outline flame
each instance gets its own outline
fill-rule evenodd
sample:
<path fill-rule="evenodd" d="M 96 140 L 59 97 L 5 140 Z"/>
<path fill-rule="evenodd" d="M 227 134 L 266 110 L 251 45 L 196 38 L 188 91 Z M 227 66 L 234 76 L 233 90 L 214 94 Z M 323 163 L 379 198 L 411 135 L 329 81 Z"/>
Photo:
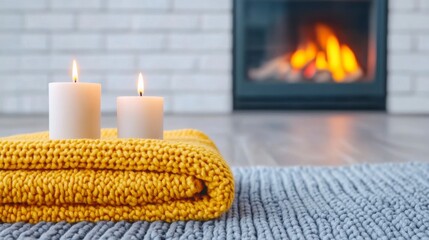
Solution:
<path fill-rule="evenodd" d="M 309 42 L 303 47 L 302 45 L 291 55 L 290 64 L 295 71 L 302 71 L 303 75 L 308 78 L 312 78 L 317 71 L 322 70 L 327 70 L 331 73 L 332 79 L 336 82 L 343 82 L 348 75 L 360 72 L 361 69 L 357 60 L 355 54 L 349 46 L 345 44 L 341 44 L 339 40 L 331 29 L 327 26 L 323 24 L 316 24 L 315 29 L 317 45 L 315 42 Z"/>
<path fill-rule="evenodd" d="M 317 52 L 317 48 L 315 44 L 311 42 L 307 44 L 305 51 L 307 61 L 310 61 L 315 58 Z"/>
<path fill-rule="evenodd" d="M 253 69 L 254 76 L 258 76 L 258 80 L 261 79 L 277 78 L 283 80 L 283 79 L 294 81 L 303 78 L 302 80 L 313 80 L 319 82 L 326 82 L 331 80 L 338 83 L 345 82 L 349 82 L 361 80 L 363 73 L 355 53 L 350 46 L 340 41 L 340 39 L 331 28 L 323 24 L 319 23 L 315 25 L 315 35 L 310 34 L 309 36 L 314 36 L 313 39 L 307 38 L 305 42 L 300 43 L 295 51 L 291 53 L 274 59 L 268 62 L 257 69 Z"/>
<path fill-rule="evenodd" d="M 138 87 L 137 85 L 139 95 L 142 96 L 144 92 L 144 83 L 142 73 L 139 73 L 138 80 Z"/>
<path fill-rule="evenodd" d="M 349 73 L 352 73 L 358 70 L 359 68 L 359 66 L 354 53 L 353 52 L 347 45 L 342 45 L 341 48 L 341 54 L 343 66 L 344 70 Z"/>
<path fill-rule="evenodd" d="M 338 39 L 334 36 L 330 36 L 327 41 L 327 45 L 326 49 L 327 53 L 328 61 L 329 68 L 332 74 L 333 79 L 337 82 L 342 82 L 342 81 L 345 76 L 344 72 L 342 68 L 341 57 L 340 47 Z"/>
<path fill-rule="evenodd" d="M 303 73 L 303 74 L 306 78 L 310 78 L 313 77 L 317 70 L 317 69 L 314 62 L 310 62 L 308 66 L 305 69 Z"/>
<path fill-rule="evenodd" d="M 298 50 L 294 52 L 291 58 L 291 64 L 294 69 L 300 69 L 305 66 L 305 65 L 307 62 L 305 51 L 304 49 L 298 49 Z"/>
<path fill-rule="evenodd" d="M 330 36 L 334 36 L 335 35 L 331 29 L 327 26 L 323 24 L 316 24 L 315 30 L 318 43 L 323 49 L 324 50 L 325 50 L 327 45 L 328 39 Z"/>
<path fill-rule="evenodd" d="M 78 69 L 77 65 L 76 60 L 73 60 L 72 69 L 72 81 L 76 83 L 79 81 L 78 78 Z"/>
<path fill-rule="evenodd" d="M 304 47 L 300 48 L 295 52 L 294 53 L 291 58 L 291 64 L 294 69 L 300 69 L 304 67 L 306 65 L 316 56 L 317 48 L 315 44 L 310 42 Z"/>
<path fill-rule="evenodd" d="M 320 50 L 317 54 L 316 59 L 316 68 L 320 70 L 324 70 L 328 68 L 328 62 L 327 64 L 325 53 L 321 51 Z"/>

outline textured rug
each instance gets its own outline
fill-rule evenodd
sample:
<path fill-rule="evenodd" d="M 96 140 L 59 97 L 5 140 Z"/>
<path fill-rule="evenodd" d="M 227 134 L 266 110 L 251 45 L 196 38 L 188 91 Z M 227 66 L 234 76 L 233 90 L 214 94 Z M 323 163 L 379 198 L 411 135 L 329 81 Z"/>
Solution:
<path fill-rule="evenodd" d="M 75 224 L 61 223 L 46 223 L 30 224 L 24 223 L 0 224 L 0 239 L 171 239 L 347 239 L 429 239 L 429 164 L 417 163 L 407 163 L 405 164 L 361 165 L 337 168 L 315 167 L 280 168 L 235 168 L 234 173 L 236 181 L 236 197 L 231 210 L 217 220 L 202 222 L 189 221 L 168 223 L 160 222 L 116 222 L 103 222 L 93 223 L 83 222 Z"/>

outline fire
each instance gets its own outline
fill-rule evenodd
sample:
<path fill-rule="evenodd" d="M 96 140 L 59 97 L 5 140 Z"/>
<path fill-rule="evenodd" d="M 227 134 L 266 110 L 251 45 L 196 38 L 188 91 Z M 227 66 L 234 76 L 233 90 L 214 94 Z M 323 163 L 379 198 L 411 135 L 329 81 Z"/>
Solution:
<path fill-rule="evenodd" d="M 342 82 L 345 75 L 342 66 L 341 52 L 340 45 L 338 39 L 334 36 L 330 36 L 327 41 L 326 52 L 327 50 L 328 62 L 329 70 L 331 71 L 333 79 L 337 82 Z"/>
<path fill-rule="evenodd" d="M 343 61 L 343 67 L 346 72 L 351 73 L 352 73 L 359 69 L 359 66 L 355 56 L 352 50 L 346 45 L 342 45 L 341 48 L 342 57 Z"/>
<path fill-rule="evenodd" d="M 328 72 L 334 81 L 340 83 L 346 81 L 350 76 L 354 78 L 361 76 L 362 72 L 361 68 L 352 49 L 347 44 L 341 43 L 337 37 L 331 29 L 325 25 L 321 24 L 317 24 L 315 28 L 316 37 L 315 41 L 311 41 L 301 46 L 291 54 L 290 60 L 290 64 L 294 72 L 301 71 L 303 76 L 307 78 L 311 78 L 318 72 Z"/>
<path fill-rule="evenodd" d="M 326 70 L 328 67 L 328 62 L 327 64 L 325 53 L 321 51 L 320 50 L 317 54 L 316 59 L 316 68 L 322 70 Z"/>
<path fill-rule="evenodd" d="M 72 80 L 75 84 L 76 83 L 79 81 L 78 78 L 78 69 L 77 65 L 76 60 L 73 60 L 72 65 Z"/>
<path fill-rule="evenodd" d="M 294 69 L 300 69 L 304 67 L 307 64 L 308 60 L 306 56 L 306 51 L 303 49 L 299 49 L 293 53 L 291 59 L 291 64 Z"/>
<path fill-rule="evenodd" d="M 139 95 L 142 96 L 144 92 L 144 82 L 142 73 L 139 73 L 137 86 L 137 90 Z"/>

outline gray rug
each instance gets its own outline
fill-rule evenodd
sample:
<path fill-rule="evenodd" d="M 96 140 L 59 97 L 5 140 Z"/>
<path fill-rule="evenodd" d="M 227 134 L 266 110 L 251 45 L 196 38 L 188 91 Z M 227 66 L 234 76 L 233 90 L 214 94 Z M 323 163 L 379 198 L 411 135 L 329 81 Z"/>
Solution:
<path fill-rule="evenodd" d="M 75 224 L 61 223 L 50 223 L 28 224 L 24 223 L 0 224 L 0 239 L 163 239 L 167 238 L 182 239 L 429 239 L 429 164 L 409 163 L 407 164 L 365 165 L 337 168 L 283 168 L 275 169 L 263 168 L 233 169 L 236 180 L 236 198 L 231 210 L 220 219 L 204 222 L 176 222 L 172 223 L 156 222 L 132 222 L 105 222 L 91 223 L 83 222 Z"/>

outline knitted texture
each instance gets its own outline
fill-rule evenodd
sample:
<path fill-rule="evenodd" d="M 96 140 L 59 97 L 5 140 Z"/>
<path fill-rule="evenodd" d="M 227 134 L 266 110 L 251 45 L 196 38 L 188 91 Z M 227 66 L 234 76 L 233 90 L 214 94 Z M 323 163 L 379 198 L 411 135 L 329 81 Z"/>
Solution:
<path fill-rule="evenodd" d="M 360 165 L 350 167 L 332 168 L 281 168 L 277 169 L 263 168 L 243 168 L 233 169 L 236 182 L 236 197 L 231 209 L 220 218 L 208 221 L 178 221 L 170 223 L 161 221 L 151 222 L 140 221 L 136 222 L 83 222 L 72 224 L 63 222 L 30 224 L 23 223 L 7 224 L 0 224 L 0 239 L 166 239 L 316 239 L 429 239 L 429 164 L 408 163 L 406 164 Z"/>
<path fill-rule="evenodd" d="M 101 140 L 80 139 L 76 140 L 49 140 L 48 132 L 8 137 L 0 140 L 0 222 L 17 222 L 21 221 L 33 223 L 44 221 L 56 222 L 61 221 L 71 222 L 108 220 L 115 221 L 125 220 L 130 221 L 144 220 L 149 221 L 204 220 L 216 218 L 229 209 L 234 198 L 234 180 L 230 169 L 211 140 L 204 134 L 196 130 L 187 130 L 165 131 L 163 140 L 117 139 L 116 129 L 103 129 Z"/>

